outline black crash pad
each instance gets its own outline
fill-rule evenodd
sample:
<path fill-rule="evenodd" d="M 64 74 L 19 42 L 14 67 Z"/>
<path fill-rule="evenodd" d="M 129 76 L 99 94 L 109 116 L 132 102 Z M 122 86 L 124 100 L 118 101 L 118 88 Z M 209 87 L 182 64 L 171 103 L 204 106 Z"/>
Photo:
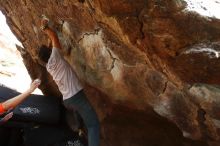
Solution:
<path fill-rule="evenodd" d="M 39 123 L 54 124 L 58 123 L 60 121 L 61 111 L 61 104 L 59 99 L 55 97 L 47 97 L 47 96 L 31 94 L 28 98 L 14 109 L 13 110 L 14 115 L 10 121 L 15 121 L 34 122 Z M 4 86 L 5 85 L 0 85 L 0 102 L 2 102 L 17 95 L 22 94 L 14 90 Z"/>

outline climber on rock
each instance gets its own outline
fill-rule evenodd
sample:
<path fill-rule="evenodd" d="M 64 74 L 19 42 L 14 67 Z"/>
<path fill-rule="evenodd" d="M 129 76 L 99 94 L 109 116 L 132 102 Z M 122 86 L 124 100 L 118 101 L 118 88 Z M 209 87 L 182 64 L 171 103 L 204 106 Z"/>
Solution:
<path fill-rule="evenodd" d="M 52 43 L 52 48 L 47 47 L 43 44 L 39 49 L 38 57 L 39 57 L 42 63 L 40 64 L 46 65 L 46 69 L 51 75 L 58 86 L 59 89 L 63 96 L 64 107 L 65 106 L 67 110 L 72 111 L 76 110 L 80 115 L 81 116 L 86 127 L 88 132 L 88 145 L 91 146 L 99 146 L 99 140 L 100 142 L 99 135 L 100 129 L 99 125 L 99 121 L 96 113 L 84 93 L 83 88 L 76 74 L 72 68 L 63 57 L 59 52 L 62 48 L 59 41 L 57 34 L 48 25 L 49 21 L 50 20 L 45 17 L 44 16 L 41 20 L 41 30 L 48 36 Z"/>
<path fill-rule="evenodd" d="M 9 111 L 16 107 L 18 105 L 28 97 L 40 84 L 40 80 L 39 79 L 35 79 L 37 80 L 34 80 L 30 86 L 30 88 L 28 90 L 21 94 L 5 101 L 1 103 L 0 104 L 0 116 L 3 115 L 4 115 L 4 117 L 0 119 L 0 124 L 2 124 L 7 121 L 13 116 L 13 112 L 7 112 Z M 7 113 L 6 114 L 6 115 L 3 114 Z"/>

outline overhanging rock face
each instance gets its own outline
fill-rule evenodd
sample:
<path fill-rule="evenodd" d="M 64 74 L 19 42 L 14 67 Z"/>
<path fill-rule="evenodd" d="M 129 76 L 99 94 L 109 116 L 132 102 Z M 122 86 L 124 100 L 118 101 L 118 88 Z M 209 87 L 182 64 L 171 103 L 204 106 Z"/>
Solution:
<path fill-rule="evenodd" d="M 218 56 L 220 36 L 220 20 L 202 17 L 196 14 L 184 12 L 185 3 L 180 0 L 165 0 L 161 1 L 155 0 L 75 0 L 71 1 L 63 0 L 0 0 L 0 8 L 6 16 L 9 26 L 21 42 L 24 48 L 20 48 L 26 66 L 32 78 L 40 76 L 43 82 L 41 88 L 44 94 L 60 96 L 57 88 L 45 69 L 38 64 L 37 49 L 41 44 L 47 44 L 47 38 L 39 28 L 40 15 L 45 14 L 50 18 L 53 28 L 57 30 L 63 47 L 66 50 L 62 53 L 85 85 L 85 89 L 90 101 L 94 106 L 100 118 L 102 129 L 101 141 L 103 146 L 135 146 L 158 145 L 162 146 L 193 145 L 217 145 L 220 138 L 219 126 L 220 121 L 219 88 L 212 84 L 219 84 L 220 62 Z M 193 83 L 203 83 L 198 85 Z"/>

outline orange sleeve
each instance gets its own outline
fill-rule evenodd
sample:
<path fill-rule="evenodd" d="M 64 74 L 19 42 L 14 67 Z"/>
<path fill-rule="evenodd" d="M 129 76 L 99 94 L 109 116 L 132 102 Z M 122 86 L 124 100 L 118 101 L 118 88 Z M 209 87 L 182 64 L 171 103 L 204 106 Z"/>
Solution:
<path fill-rule="evenodd" d="M 5 111 L 3 107 L 2 103 L 0 103 L 0 114 L 3 114 Z"/>

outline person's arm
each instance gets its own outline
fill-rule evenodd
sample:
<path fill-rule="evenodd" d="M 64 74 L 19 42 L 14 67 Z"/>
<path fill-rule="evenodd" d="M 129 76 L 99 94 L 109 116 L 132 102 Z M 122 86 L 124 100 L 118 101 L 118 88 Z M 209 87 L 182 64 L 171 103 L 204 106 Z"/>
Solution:
<path fill-rule="evenodd" d="M 31 85 L 29 89 L 23 93 L 10 99 L 9 99 L 6 101 L 2 103 L 2 108 L 3 106 L 4 111 L 8 111 L 8 110 L 13 108 L 15 107 L 28 97 L 40 84 L 40 80 L 36 79 L 38 80 L 34 80 Z"/>
<path fill-rule="evenodd" d="M 62 49 L 60 44 L 59 39 L 55 31 L 54 31 L 50 28 L 48 24 L 49 22 L 50 21 L 46 18 L 42 18 L 41 23 L 41 28 L 44 33 L 47 34 L 47 35 L 51 41 L 52 42 L 52 46 L 55 48 L 60 49 Z"/>

